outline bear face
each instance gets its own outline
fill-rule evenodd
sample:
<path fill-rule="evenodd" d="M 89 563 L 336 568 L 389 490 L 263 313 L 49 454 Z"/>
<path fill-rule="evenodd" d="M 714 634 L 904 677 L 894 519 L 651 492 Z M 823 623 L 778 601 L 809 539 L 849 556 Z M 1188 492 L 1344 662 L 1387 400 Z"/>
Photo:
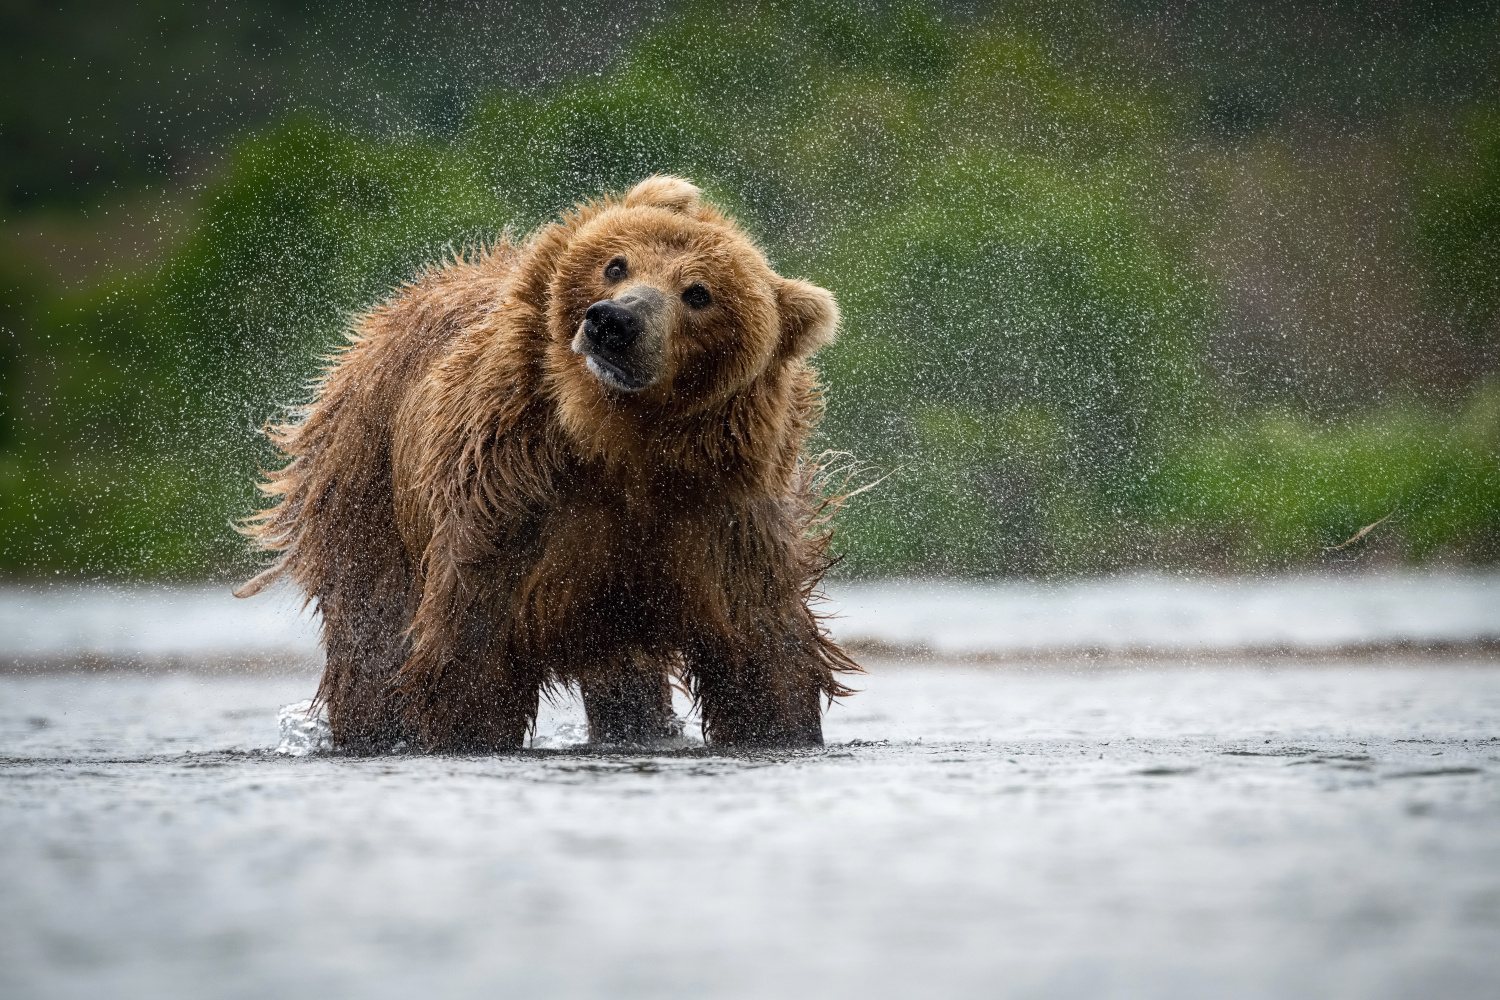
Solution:
<path fill-rule="evenodd" d="M 736 392 L 766 368 L 774 353 L 778 331 L 774 274 L 748 241 L 723 227 L 653 208 L 636 208 L 607 214 L 584 228 L 574 240 L 557 278 L 557 300 L 571 299 L 561 330 L 572 352 L 579 355 L 605 392 L 680 400 Z"/>
<path fill-rule="evenodd" d="M 549 292 L 546 374 L 563 421 L 586 451 L 598 452 L 589 442 L 619 439 L 619 425 L 646 418 L 660 432 L 660 418 L 700 414 L 799 363 L 833 338 L 839 317 L 830 294 L 805 282 L 778 276 L 746 233 L 702 200 L 698 188 L 680 179 L 655 176 L 566 234 L 566 244 L 554 260 Z"/>

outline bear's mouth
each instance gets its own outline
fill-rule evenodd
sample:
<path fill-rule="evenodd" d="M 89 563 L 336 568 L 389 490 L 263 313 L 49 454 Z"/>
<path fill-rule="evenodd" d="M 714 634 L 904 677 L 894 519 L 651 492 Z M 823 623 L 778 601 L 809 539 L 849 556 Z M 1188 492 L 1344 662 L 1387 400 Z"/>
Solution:
<path fill-rule="evenodd" d="M 586 354 L 586 366 L 596 378 L 610 388 L 629 393 L 637 392 L 646 387 L 647 381 L 634 376 L 619 366 L 595 354 Z"/>

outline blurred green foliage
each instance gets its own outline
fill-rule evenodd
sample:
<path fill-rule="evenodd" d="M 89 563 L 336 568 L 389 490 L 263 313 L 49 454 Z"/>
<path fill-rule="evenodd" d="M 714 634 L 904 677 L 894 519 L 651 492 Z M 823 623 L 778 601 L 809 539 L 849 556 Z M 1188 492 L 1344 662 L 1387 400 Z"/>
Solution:
<path fill-rule="evenodd" d="M 780 269 L 832 288 L 847 315 L 842 338 L 819 357 L 831 403 L 819 446 L 851 452 L 881 484 L 850 502 L 838 541 L 851 573 L 1070 573 L 1146 565 L 1248 570 L 1354 557 L 1493 559 L 1500 554 L 1500 290 L 1500 103 L 1465 89 L 1383 88 L 1373 119 L 1306 99 L 1306 80 L 1289 70 L 1278 91 L 1259 74 L 1255 100 L 1213 71 L 1176 75 L 1143 69 L 1140 34 L 1121 31 L 1119 7 L 1012 5 L 990 15 L 957 17 L 930 6 L 688 5 L 645 34 L 618 60 L 545 87 L 477 92 L 451 128 L 381 132 L 294 113 L 233 141 L 194 204 L 191 226 L 160 260 L 74 289 L 42 285 L 1 254 L 0 568 L 11 572 L 151 576 L 236 573 L 250 560 L 229 523 L 253 508 L 256 464 L 272 460 L 255 428 L 298 400 L 351 317 L 425 266 L 481 241 L 524 234 L 568 204 L 661 170 L 691 176 L 745 221 Z M 1353 346 L 1321 370 L 1287 347 L 1239 332 L 1257 315 L 1225 289 L 1283 284 L 1254 239 L 1225 239 L 1225 219 L 1286 208 L 1260 164 L 1342 154 L 1346 184 L 1311 191 L 1339 219 L 1370 210 L 1365 175 L 1395 177 L 1375 200 L 1373 237 L 1341 248 L 1370 260 L 1357 291 L 1379 289 L 1394 252 L 1409 290 L 1395 324 L 1423 335 L 1385 344 L 1337 317 L 1279 321 L 1280 341 L 1318 344 L 1341 335 Z M 1289 404 L 1282 380 L 1338 379 L 1343 363 L 1361 379 L 1338 411 Z M 1439 16 L 1401 29 L 1416 63 L 1475 25 Z M 1226 341 L 1282 354 L 1286 375 L 1248 383 Z M 1288 107 L 1326 116 L 1315 142 Z M 1368 542 L 1324 551 L 1390 513 Z M 1294 235 L 1317 223 L 1292 217 Z"/>
<path fill-rule="evenodd" d="M 1272 565 L 1292 565 L 1307 559 L 1311 545 L 1333 549 L 1348 540 L 1359 526 L 1397 517 L 1406 556 L 1421 559 L 1455 546 L 1470 546 L 1472 556 L 1494 559 L 1500 470 L 1500 384 L 1490 384 L 1454 421 L 1413 410 L 1385 410 L 1357 422 L 1327 427 L 1287 414 L 1271 414 L 1197 438 L 1173 454 L 1153 484 L 1152 510 L 1155 521 L 1193 539 L 1211 538 L 1230 556 Z"/>
<path fill-rule="evenodd" d="M 1424 157 L 1422 170 L 1420 243 L 1433 268 L 1435 289 L 1447 305 L 1447 309 L 1468 337 L 1479 342 L 1496 337 L 1494 320 L 1500 307 L 1500 103 L 1465 110 L 1453 139 L 1458 155 Z"/>

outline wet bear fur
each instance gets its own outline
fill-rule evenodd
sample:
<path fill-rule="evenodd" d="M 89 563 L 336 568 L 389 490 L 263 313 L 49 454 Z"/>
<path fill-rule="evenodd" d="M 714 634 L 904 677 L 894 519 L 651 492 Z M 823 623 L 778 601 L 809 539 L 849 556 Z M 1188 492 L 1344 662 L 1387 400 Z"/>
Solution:
<path fill-rule="evenodd" d="M 489 751 L 522 747 L 544 692 L 578 685 L 595 741 L 640 742 L 672 733 L 671 682 L 681 682 L 699 709 L 711 745 L 792 746 L 820 744 L 822 701 L 849 693 L 837 675 L 859 669 L 826 633 L 808 603 L 827 564 L 829 500 L 817 492 L 818 468 L 801 451 L 820 414 L 820 389 L 806 359 L 835 336 L 839 313 L 828 291 L 775 274 L 748 236 L 685 180 L 657 175 L 627 193 L 578 206 L 519 245 L 505 243 L 431 269 L 359 320 L 306 406 L 267 434 L 289 461 L 261 487 L 280 502 L 247 521 L 246 532 L 278 559 L 237 593 L 245 597 L 286 576 L 317 605 L 327 651 L 318 699 L 326 706 L 337 747 L 375 753 L 404 742 L 431 751 Z M 649 300 L 655 310 L 633 344 L 610 322 Z"/>

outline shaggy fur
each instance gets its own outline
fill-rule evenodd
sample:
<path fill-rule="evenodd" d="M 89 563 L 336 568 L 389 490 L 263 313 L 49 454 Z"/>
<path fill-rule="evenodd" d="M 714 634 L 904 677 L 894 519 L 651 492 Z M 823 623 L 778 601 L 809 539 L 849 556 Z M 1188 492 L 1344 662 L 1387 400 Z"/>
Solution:
<path fill-rule="evenodd" d="M 506 244 L 432 270 L 362 318 L 295 420 L 267 431 L 290 461 L 261 488 L 280 502 L 249 520 L 246 531 L 279 559 L 237 593 L 248 597 L 285 575 L 315 601 L 322 618 L 328 660 L 319 690 L 340 748 L 371 753 L 408 739 L 428 750 L 489 750 L 521 747 L 543 691 L 576 682 L 583 695 L 594 740 L 631 741 L 664 735 L 671 723 L 669 678 L 680 678 L 700 708 L 711 744 L 808 745 L 821 743 L 820 699 L 848 694 L 836 674 L 859 669 L 824 631 L 808 603 L 826 565 L 828 501 L 814 487 L 816 468 L 800 452 L 820 413 L 820 389 L 805 359 L 834 336 L 838 313 L 827 291 L 774 274 L 748 237 L 683 179 L 654 176 L 623 196 L 584 204 L 517 247 Z M 611 298 L 605 267 L 618 259 L 674 297 L 696 282 L 712 292 L 712 306 L 692 310 L 671 299 L 671 325 L 659 351 L 660 378 L 638 393 L 613 391 L 573 351 L 590 304 Z"/>

